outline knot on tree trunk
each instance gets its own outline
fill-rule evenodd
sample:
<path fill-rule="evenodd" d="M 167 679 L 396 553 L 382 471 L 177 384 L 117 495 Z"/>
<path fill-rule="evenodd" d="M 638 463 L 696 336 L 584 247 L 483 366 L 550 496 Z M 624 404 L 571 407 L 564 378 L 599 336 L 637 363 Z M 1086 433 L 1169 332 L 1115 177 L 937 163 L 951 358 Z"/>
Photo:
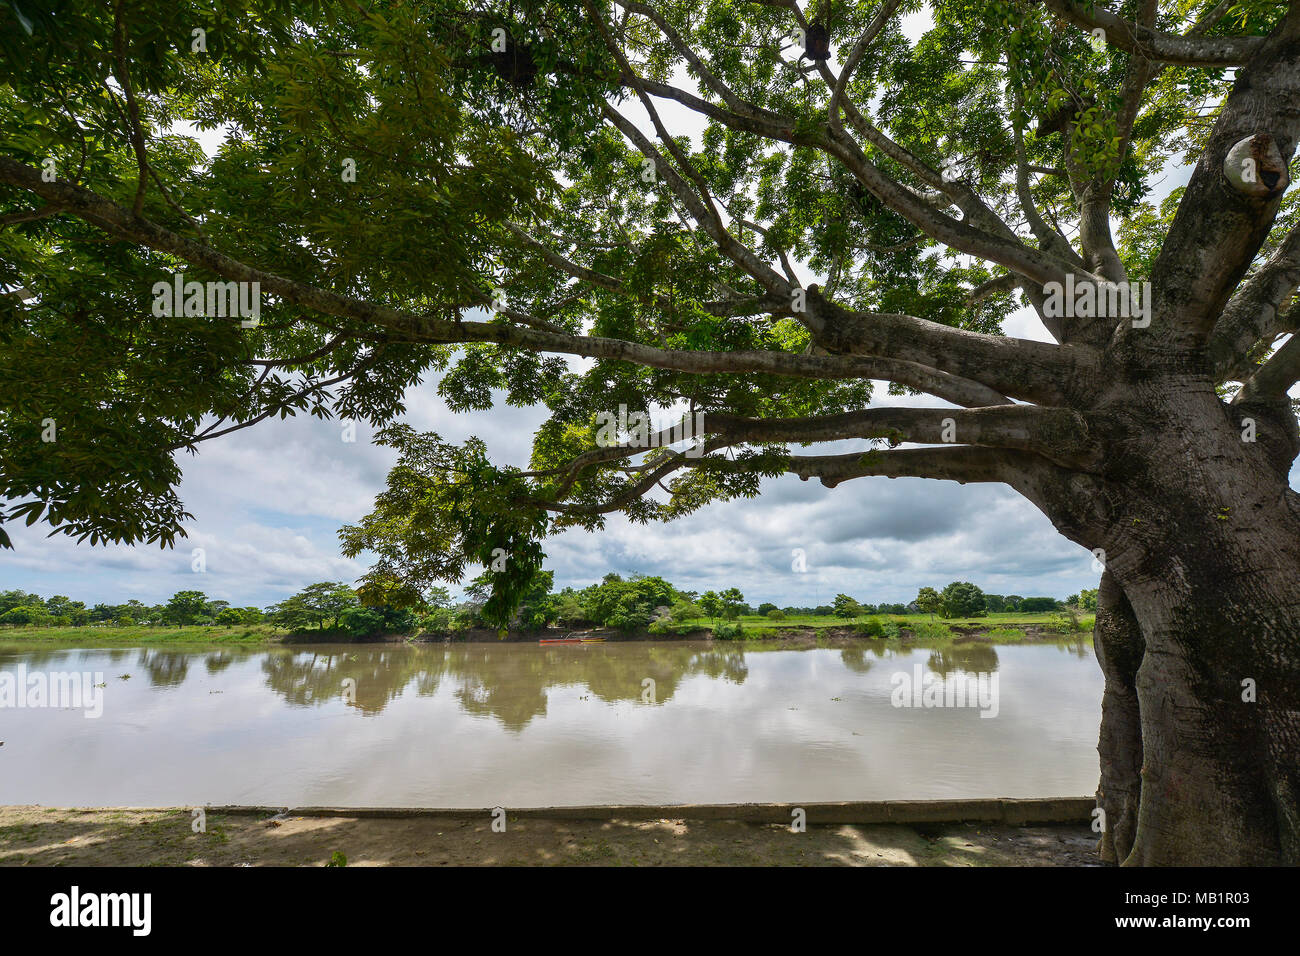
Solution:
<path fill-rule="evenodd" d="M 1287 165 L 1273 136 L 1265 131 L 1239 141 L 1231 148 L 1225 157 L 1223 166 L 1225 177 L 1235 190 L 1253 198 L 1268 198 L 1279 194 L 1289 186 L 1289 177 Z"/>

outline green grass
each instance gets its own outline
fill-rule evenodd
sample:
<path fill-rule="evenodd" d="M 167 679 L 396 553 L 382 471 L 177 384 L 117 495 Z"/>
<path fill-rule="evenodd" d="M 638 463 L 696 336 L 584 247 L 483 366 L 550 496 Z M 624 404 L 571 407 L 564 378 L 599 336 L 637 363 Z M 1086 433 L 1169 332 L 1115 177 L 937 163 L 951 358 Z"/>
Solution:
<path fill-rule="evenodd" d="M 1020 643 L 1030 636 L 1025 628 L 1034 628 L 1043 638 L 1087 638 L 1091 636 L 1094 614 L 1080 614 L 1078 630 L 1062 631 L 1059 625 L 1069 617 L 1059 612 L 1000 612 L 978 617 L 944 619 L 923 614 L 885 615 L 871 615 L 847 621 L 839 618 L 796 615 L 778 622 L 756 615 L 743 615 L 736 620 L 744 627 L 745 641 L 759 641 L 778 638 L 791 628 L 813 628 L 818 635 L 818 646 L 826 645 L 820 635 L 832 628 L 852 628 L 867 621 L 891 622 L 899 629 L 910 633 L 905 637 L 918 646 L 945 646 L 965 633 L 976 633 L 996 643 Z M 714 622 L 703 618 L 682 623 L 683 629 L 709 629 Z"/>
<path fill-rule="evenodd" d="M 165 644 L 204 644 L 257 645 L 281 641 L 285 633 L 264 624 L 205 627 L 201 626 L 169 627 L 141 626 L 29 627 L 0 627 L 0 643 L 74 644 L 81 647 Z"/>
<path fill-rule="evenodd" d="M 736 619 L 748 630 L 752 628 L 772 632 L 791 627 L 833 628 L 851 626 L 854 622 L 871 618 L 893 621 L 903 628 L 914 629 L 916 625 L 943 624 L 952 627 L 978 627 L 982 629 L 1009 628 L 1032 626 L 1049 629 L 1055 612 L 1000 612 L 978 617 L 960 617 L 945 619 L 924 614 L 884 615 L 873 615 L 851 620 L 827 616 L 793 615 L 781 621 L 773 621 L 760 615 L 743 615 Z M 696 618 L 681 623 L 682 629 L 710 629 L 714 622 L 707 618 Z M 1081 623 L 1091 631 L 1093 614 L 1080 614 Z"/>
<path fill-rule="evenodd" d="M 845 628 L 869 619 L 894 622 L 899 628 L 911 631 L 916 640 L 950 640 L 958 629 L 978 628 L 992 639 L 1010 643 L 1026 638 L 1024 628 L 1033 626 L 1048 634 L 1091 634 L 1094 614 L 1081 614 L 1078 631 L 1062 632 L 1054 625 L 1063 619 L 1058 612 L 1029 613 L 1003 612 L 976 618 L 941 619 L 927 615 L 872 615 L 854 620 L 797 614 L 776 622 L 764 616 L 746 615 L 737 618 L 744 631 L 742 639 L 748 642 L 775 638 L 789 628 Z M 92 626 L 39 628 L 29 627 L 0 627 L 0 644 L 38 644 L 87 647 L 170 645 L 216 645 L 255 646 L 279 643 L 285 639 L 285 632 L 264 624 L 223 627 Z M 715 622 L 707 618 L 696 618 L 667 627 L 664 636 L 682 635 L 695 630 L 711 630 Z M 353 638 L 328 630 L 314 639 L 322 643 L 347 642 Z M 295 637 L 311 639 L 311 633 Z"/>
<path fill-rule="evenodd" d="M 983 628 L 1036 626 L 1043 628 L 1048 628 L 1055 612 L 1000 612 L 987 614 L 981 617 L 959 617 L 944 619 L 934 618 L 948 624 L 964 627 L 975 626 Z M 920 621 L 931 620 L 928 615 L 893 616 L 898 621 Z M 1080 615 L 1082 621 L 1086 621 L 1090 630 L 1093 614 L 1087 613 Z"/>

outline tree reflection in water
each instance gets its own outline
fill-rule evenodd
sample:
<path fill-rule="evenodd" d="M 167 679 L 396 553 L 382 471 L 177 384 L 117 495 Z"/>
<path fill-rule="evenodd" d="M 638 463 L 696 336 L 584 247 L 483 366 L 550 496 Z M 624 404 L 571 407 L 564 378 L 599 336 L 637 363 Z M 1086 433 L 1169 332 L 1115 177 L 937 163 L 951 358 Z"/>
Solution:
<path fill-rule="evenodd" d="M 343 698 L 365 715 L 376 715 L 408 691 L 420 697 L 434 696 L 447 680 L 455 698 L 465 713 L 499 720 L 508 730 L 521 731 L 535 718 L 546 715 L 549 694 L 564 689 L 606 702 L 644 702 L 660 706 L 673 698 L 684 681 L 696 675 L 742 685 L 749 674 L 744 647 L 630 642 L 599 645 L 536 646 L 527 644 L 327 645 L 262 648 L 225 648 L 214 651 L 145 648 L 104 650 L 116 664 L 133 655 L 151 686 L 176 687 L 185 682 L 192 665 L 201 663 L 207 675 L 219 674 L 257 654 L 266 685 L 292 706 L 312 707 Z M 928 669 L 945 679 L 956 673 L 994 673 L 1000 664 L 995 646 L 973 641 L 929 650 Z M 910 650 L 876 641 L 839 650 L 840 662 L 853 674 L 867 674 L 875 660 L 909 654 Z M 78 652 L 60 648 L 27 652 L 28 666 L 69 667 Z M 1059 641 L 1056 646 L 1069 655 L 1082 658 L 1091 654 L 1090 644 L 1082 638 Z M 642 697 L 646 677 L 654 681 L 653 702 Z"/>
<path fill-rule="evenodd" d="M 495 718 L 511 730 L 522 730 L 532 719 L 546 714 L 548 695 L 553 689 L 568 688 L 606 702 L 641 701 L 646 677 L 654 681 L 654 705 L 670 701 L 684 679 L 698 675 L 740 684 L 749 676 L 742 648 L 706 649 L 645 643 L 622 644 L 543 647 L 519 644 L 369 648 L 352 645 L 266 651 L 260 664 L 268 686 L 294 706 L 312 706 L 345 696 L 345 685 L 354 688 L 352 704 L 365 713 L 376 714 L 412 687 L 418 696 L 433 696 L 445 679 L 455 683 L 454 695 L 465 713 Z"/>

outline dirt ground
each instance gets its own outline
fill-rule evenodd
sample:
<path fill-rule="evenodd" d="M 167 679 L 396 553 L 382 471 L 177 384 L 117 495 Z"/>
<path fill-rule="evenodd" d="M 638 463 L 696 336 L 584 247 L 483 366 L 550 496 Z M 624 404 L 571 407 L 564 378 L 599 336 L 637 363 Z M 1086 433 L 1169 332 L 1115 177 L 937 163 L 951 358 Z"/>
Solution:
<path fill-rule="evenodd" d="M 392 865 L 443 866 L 663 866 L 667 865 L 772 866 L 1096 866 L 1095 837 L 1087 824 L 1020 827 L 981 824 L 905 825 L 809 825 L 805 833 L 793 833 L 788 825 L 663 819 L 657 821 L 506 819 L 506 833 L 493 832 L 488 814 L 447 817 L 289 817 L 277 821 L 266 816 L 208 814 L 205 833 L 194 833 L 189 809 L 55 809 L 39 807 L 0 807 L 0 866 L 190 865 L 195 866 L 323 866 L 341 852 L 349 866 Z"/>

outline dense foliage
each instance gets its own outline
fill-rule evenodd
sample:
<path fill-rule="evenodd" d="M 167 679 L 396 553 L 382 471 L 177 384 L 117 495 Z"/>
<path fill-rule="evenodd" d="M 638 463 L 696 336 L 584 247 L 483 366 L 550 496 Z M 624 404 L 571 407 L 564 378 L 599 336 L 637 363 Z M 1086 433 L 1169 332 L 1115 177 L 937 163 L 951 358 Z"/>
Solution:
<path fill-rule="evenodd" d="M 444 635 L 471 628 L 508 626 L 524 630 L 539 630 L 552 625 L 662 630 L 704 618 L 731 623 L 741 616 L 757 615 L 776 622 L 795 617 L 834 617 L 853 619 L 892 614 L 939 613 L 946 617 L 963 617 L 1003 611 L 1033 613 L 1058 610 L 1062 605 L 1085 611 L 1096 610 L 1097 591 L 1086 590 L 1065 600 L 986 594 L 970 583 L 954 582 L 942 592 L 961 596 L 961 603 L 939 603 L 932 612 L 924 597 L 935 589 L 923 587 L 917 600 L 910 603 L 862 603 L 844 594 L 837 595 L 833 605 L 780 607 L 767 601 L 751 607 L 738 588 L 702 592 L 682 589 L 657 576 L 606 574 L 602 581 L 580 589 L 569 587 L 554 592 L 552 571 L 539 571 L 525 591 L 518 610 L 503 622 L 486 611 L 492 585 L 490 574 L 481 575 L 466 587 L 466 600 L 453 604 L 448 589 L 436 586 L 427 591 L 416 606 L 364 605 L 359 591 L 341 582 L 318 582 L 263 610 L 253 607 L 237 607 L 194 590 L 179 591 L 164 604 L 149 606 L 133 599 L 121 605 L 97 604 L 91 607 L 60 594 L 46 599 L 19 589 L 0 591 L 0 625 L 29 627 L 144 626 L 232 626 L 264 623 L 293 632 L 339 631 L 358 636 L 419 630 Z"/>
<path fill-rule="evenodd" d="M 343 534 L 345 551 L 379 556 L 360 590 L 367 603 L 412 607 L 435 581 L 460 581 L 469 564 L 491 569 L 484 617 L 510 620 L 542 565 L 541 538 L 568 525 L 599 527 L 610 500 L 636 520 L 677 518 L 713 500 L 750 495 L 788 464 L 782 447 L 761 440 L 721 461 L 711 455 L 671 480 L 669 502 L 644 495 L 637 472 L 569 467 L 590 448 L 597 414 L 612 407 L 767 418 L 847 413 L 869 404 L 872 378 L 893 379 L 896 393 L 935 383 L 910 382 L 898 364 L 869 375 L 734 373 L 726 365 L 647 368 L 556 338 L 555 349 L 597 356 L 585 371 L 538 353 L 546 334 L 602 337 L 671 350 L 802 355 L 814 347 L 806 319 L 774 305 L 767 275 L 681 195 L 683 182 L 700 188 L 766 260 L 805 262 L 842 304 L 993 334 L 1015 291 L 989 264 L 947 250 L 809 139 L 829 112 L 825 66 L 788 56 L 805 14 L 776 5 L 662 3 L 651 7 L 544 3 L 347 3 L 234 0 L 211 8 L 161 0 L 103 4 L 59 0 L 0 8 L 0 132 L 5 158 L 94 192 L 178 238 L 106 243 L 61 200 L 35 206 L 9 185 L 0 194 L 0 282 L 8 304 L 0 319 L 0 495 L 11 502 L 2 520 L 43 521 L 82 540 L 171 542 L 184 532 L 177 452 L 269 417 L 302 414 L 370 421 L 402 456 L 373 514 Z M 886 16 L 913 11 L 911 1 L 877 10 L 873 3 L 812 4 L 807 17 L 826 16 L 834 45 L 870 35 L 838 107 L 875 103 L 889 137 L 864 144 L 864 157 L 904 179 L 951 166 L 950 187 L 981 192 L 999 210 L 1014 197 L 1016 158 L 1052 170 L 1064 103 L 1073 105 L 1079 164 L 1114 170 L 1124 257 L 1137 267 L 1155 251 L 1128 222 L 1163 223 L 1172 212 L 1144 204 L 1144 175 L 1199 140 L 1178 132 L 1174 100 L 1145 118 L 1125 151 L 1105 107 L 1128 58 L 1053 31 L 1050 17 L 1005 0 L 989 5 L 947 0 L 931 6 L 932 28 L 915 44 Z M 528 473 L 491 464 L 481 441 L 458 446 L 399 424 L 406 388 L 432 372 L 453 409 L 488 409 L 495 399 L 549 407 Z M 610 112 L 646 95 L 678 97 L 664 81 L 708 66 L 707 99 L 726 86 L 756 110 L 799 118 L 790 143 L 707 117 L 700 136 L 651 146 Z M 174 271 L 210 281 L 232 261 L 293 281 L 265 294 L 258 326 L 154 313 L 149 290 Z M 500 328 L 466 331 L 463 347 L 433 325 L 487 307 Z M 1191 82 L 1201 97 L 1225 90 L 1223 78 L 1175 68 L 1160 81 L 1164 96 Z M 1270 4 L 1236 4 L 1232 29 L 1254 35 L 1268 28 Z M 1035 200 L 1052 209 L 1067 200 L 1067 179 L 1047 174 L 1031 185 Z M 183 124 L 227 133 L 209 158 Z M 1022 142 L 1003 124 L 1035 119 L 1039 135 Z M 391 307 L 425 319 L 424 330 L 376 310 Z M 505 328 L 527 327 L 542 336 L 530 345 Z M 372 303 L 361 312 L 327 296 Z"/>

